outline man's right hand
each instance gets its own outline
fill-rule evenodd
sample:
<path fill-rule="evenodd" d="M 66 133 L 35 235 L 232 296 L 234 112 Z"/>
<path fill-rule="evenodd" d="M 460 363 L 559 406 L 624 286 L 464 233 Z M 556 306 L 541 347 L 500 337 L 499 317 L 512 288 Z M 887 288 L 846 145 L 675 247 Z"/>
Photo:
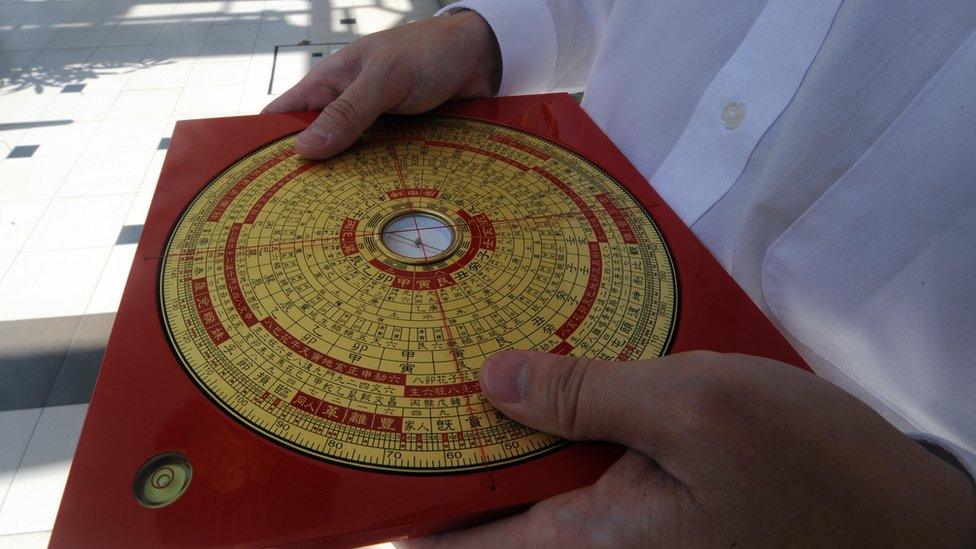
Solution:
<path fill-rule="evenodd" d="M 427 111 L 452 98 L 487 97 L 497 92 L 501 68 L 499 49 L 491 29 L 479 15 L 469 10 L 409 24 L 363 37 L 325 59 L 293 87 L 264 108 L 262 114 L 324 109 L 318 118 L 296 138 L 295 149 L 306 158 L 320 159 L 330 157 L 349 147 L 381 113 L 415 114 Z"/>

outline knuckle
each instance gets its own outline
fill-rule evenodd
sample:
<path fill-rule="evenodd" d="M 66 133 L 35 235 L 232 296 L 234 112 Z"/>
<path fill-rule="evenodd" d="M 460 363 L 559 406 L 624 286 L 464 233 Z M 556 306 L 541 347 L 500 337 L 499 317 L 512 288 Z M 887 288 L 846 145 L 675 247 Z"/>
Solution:
<path fill-rule="evenodd" d="M 325 112 L 329 123 L 334 128 L 346 131 L 353 131 L 358 125 L 361 119 L 358 107 L 346 98 L 340 96 L 333 101 Z"/>
<path fill-rule="evenodd" d="M 677 396 L 682 412 L 679 417 L 684 429 L 701 432 L 707 432 L 727 426 L 738 414 L 738 395 L 733 383 L 730 383 L 726 376 L 716 374 L 713 370 L 706 369 L 698 372 L 685 384 L 680 388 L 680 392 Z"/>
<path fill-rule="evenodd" d="M 555 416 L 559 429 L 570 436 L 578 436 L 586 432 L 583 401 L 586 382 L 592 363 L 590 359 L 578 357 L 570 357 L 546 369 L 540 381 L 543 387 L 547 402 L 555 412 Z"/>
<path fill-rule="evenodd" d="M 716 351 L 706 350 L 693 350 L 682 353 L 685 356 L 691 359 L 695 363 L 699 365 L 706 365 L 725 355 Z"/>

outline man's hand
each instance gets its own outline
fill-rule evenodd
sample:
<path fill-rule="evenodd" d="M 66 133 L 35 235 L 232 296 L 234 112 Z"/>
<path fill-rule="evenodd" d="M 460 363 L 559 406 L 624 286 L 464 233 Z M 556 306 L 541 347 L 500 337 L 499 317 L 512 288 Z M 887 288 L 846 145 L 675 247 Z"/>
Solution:
<path fill-rule="evenodd" d="M 487 97 L 496 93 L 500 78 L 500 54 L 493 33 L 481 17 L 470 11 L 462 11 L 451 15 L 434 18 L 369 35 L 352 43 L 325 59 L 292 88 L 268 105 L 262 112 L 271 113 L 324 109 L 320 116 L 296 138 L 296 150 L 305 157 L 318 159 L 333 156 L 351 145 L 378 116 L 385 112 L 413 114 L 429 110 L 452 98 Z"/>
<path fill-rule="evenodd" d="M 575 440 L 609 440 L 625 445 L 630 449 L 596 484 L 539 503 L 523 514 L 464 531 L 397 543 L 410 547 L 662 546 L 666 547 L 855 546 L 970 547 L 976 539 L 976 496 L 971 480 L 903 435 L 860 401 L 812 375 L 775 361 L 749 356 L 691 352 L 640 363 L 614 364 L 522 351 L 497 354 L 482 367 L 481 386 L 495 406 L 511 418 L 534 428 Z"/>

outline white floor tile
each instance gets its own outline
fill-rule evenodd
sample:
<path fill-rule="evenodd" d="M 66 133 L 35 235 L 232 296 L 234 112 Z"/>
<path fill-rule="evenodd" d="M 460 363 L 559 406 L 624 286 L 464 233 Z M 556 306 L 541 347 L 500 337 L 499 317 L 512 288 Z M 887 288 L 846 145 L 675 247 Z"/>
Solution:
<path fill-rule="evenodd" d="M 92 0 L 81 14 L 90 17 L 99 16 L 98 19 L 107 19 L 113 16 L 117 16 L 120 12 L 125 11 L 135 0 Z"/>
<path fill-rule="evenodd" d="M 414 13 L 418 12 L 422 14 L 432 15 L 440 8 L 438 0 L 381 0 L 381 5 L 387 8 L 406 13 Z M 359 5 L 365 5 L 361 1 Z"/>
<path fill-rule="evenodd" d="M 237 0 L 229 4 L 226 10 L 228 14 L 257 16 L 260 21 L 260 15 L 264 12 L 269 3 L 264 0 Z M 271 4 L 273 7 L 273 2 Z"/>
<path fill-rule="evenodd" d="M 12 534 L 26 532 L 48 531 L 52 530 L 71 463 L 88 404 L 48 407 L 43 410 L 20 467 L 16 473 L 0 512 L 0 534 Z"/>
<path fill-rule="evenodd" d="M 325 20 L 355 17 L 355 8 L 359 5 L 365 4 L 361 1 L 345 1 L 347 2 L 326 0 L 312 3 L 311 14 L 312 21 L 316 22 Z M 377 4 L 389 10 L 389 8 L 384 0 L 370 2 L 370 4 Z"/>
<path fill-rule="evenodd" d="M 103 119 L 108 113 L 119 94 L 118 91 L 89 92 L 85 90 L 80 93 L 64 93 L 58 94 L 41 115 L 44 120 L 58 120 L 95 121 Z"/>
<path fill-rule="evenodd" d="M 97 78 L 86 81 L 87 89 L 95 91 L 115 89 L 119 90 L 124 88 L 132 73 L 145 66 L 142 62 L 143 57 L 148 49 L 149 45 L 134 45 L 130 46 L 122 46 L 100 47 L 91 56 L 88 61 Z"/>
<path fill-rule="evenodd" d="M 0 253 L 0 280 L 2 280 L 7 271 L 12 264 L 15 259 L 17 255 L 16 253 Z"/>
<path fill-rule="evenodd" d="M 243 86 L 222 86 L 191 88 L 185 88 L 173 115 L 180 119 L 222 116 L 236 113 L 243 93 Z"/>
<path fill-rule="evenodd" d="M 150 46 L 146 52 L 144 57 L 144 61 L 159 62 L 164 62 L 177 61 L 181 63 L 194 62 L 203 45 L 203 40 L 174 44 L 162 44 L 158 42 Z"/>
<path fill-rule="evenodd" d="M 100 26 L 62 29 L 47 46 L 49 48 L 94 48 L 99 46 L 112 29 L 112 25 Z"/>
<path fill-rule="evenodd" d="M 369 34 L 394 27 L 419 18 L 418 16 L 408 16 L 404 14 L 390 11 L 379 7 L 374 7 L 357 7 L 355 10 L 356 23 L 357 31 L 363 35 Z"/>
<path fill-rule="evenodd" d="M 185 22 L 173 22 L 165 25 L 160 32 L 155 38 L 154 44 L 176 44 L 197 43 L 201 44 L 205 41 L 210 29 L 210 23 L 202 24 L 188 24 Z"/>
<path fill-rule="evenodd" d="M 171 14 L 176 6 L 176 2 L 170 3 L 163 2 L 159 3 L 148 3 L 144 4 L 140 3 L 133 4 L 124 14 L 124 18 L 128 20 L 152 17 L 157 19 L 161 16 L 166 16 Z"/>
<path fill-rule="evenodd" d="M 137 247 L 136 243 L 114 247 L 99 280 L 84 314 L 110 313 L 117 311 L 133 261 Z"/>
<path fill-rule="evenodd" d="M 142 192 L 138 193 L 130 208 L 125 221 L 125 225 L 140 225 L 145 223 L 154 193 L 150 192 Z"/>
<path fill-rule="evenodd" d="M 273 56 L 275 47 L 282 45 L 282 42 L 273 39 L 271 40 L 260 40 L 255 43 L 254 54 L 268 55 Z M 254 59 L 253 55 L 251 59 Z"/>
<path fill-rule="evenodd" d="M 93 135 L 86 149 L 84 154 L 97 154 L 102 153 L 136 151 L 142 150 L 149 151 L 156 149 L 168 122 L 166 118 L 154 118 L 150 119 L 114 120 L 104 120 Z"/>
<path fill-rule="evenodd" d="M 205 58 L 196 63 L 185 85 L 189 87 L 206 87 L 241 84 L 245 82 L 250 64 L 249 60 L 207 62 Z"/>
<path fill-rule="evenodd" d="M 0 535 L 0 549 L 47 549 L 51 535 L 51 531 L 41 531 L 39 532 L 31 532 L 18 534 Z"/>
<path fill-rule="evenodd" d="M 160 24 L 127 24 L 123 22 L 115 26 L 102 42 L 102 46 L 127 46 L 148 45 L 153 43 L 156 37 L 164 26 Z"/>
<path fill-rule="evenodd" d="M 106 117 L 110 119 L 124 119 L 170 117 L 180 96 L 181 89 L 176 88 L 168 89 L 124 90 L 119 96 Z"/>
<path fill-rule="evenodd" d="M 164 126 L 162 135 L 165 137 L 172 137 L 175 127 L 179 119 L 175 118 L 170 118 L 172 119 L 167 120 Z"/>
<path fill-rule="evenodd" d="M 96 20 L 103 20 L 115 17 L 129 9 L 135 0 L 92 0 L 82 13 L 82 16 Z"/>
<path fill-rule="evenodd" d="M 21 29 L 50 29 L 67 28 L 77 15 L 69 14 L 42 13 L 44 6 L 28 18 L 21 24 Z"/>
<path fill-rule="evenodd" d="M 269 48 L 266 47 L 267 43 L 255 43 L 255 48 L 250 58 L 249 77 L 257 75 L 254 73 L 260 73 L 266 83 L 271 73 L 271 68 L 275 63 L 273 46 Z"/>
<path fill-rule="evenodd" d="M 30 76 L 25 79 L 14 81 L 20 90 L 13 93 L 5 93 L 0 102 L 0 118 L 4 123 L 27 122 L 36 120 L 52 101 L 57 94 L 49 89 L 45 90 L 42 82 L 40 86 L 40 91 L 36 91 L 35 83 Z"/>
<path fill-rule="evenodd" d="M 117 91 L 124 89 L 132 75 L 138 68 L 138 66 L 128 66 L 122 70 L 118 69 L 116 65 L 109 65 L 96 63 L 92 63 L 89 69 L 81 81 L 86 84 L 85 92 L 92 92 Z"/>
<path fill-rule="evenodd" d="M 96 50 L 92 47 L 75 47 L 60 49 L 47 49 L 40 52 L 32 59 L 29 66 L 36 72 L 40 74 L 48 73 L 55 77 L 51 79 L 52 85 L 57 86 L 60 81 L 77 80 L 77 75 L 73 74 L 74 70 L 83 73 L 85 65 Z"/>
<path fill-rule="evenodd" d="M 268 95 L 267 90 L 267 85 L 259 87 L 245 87 L 240 105 L 238 109 L 238 114 L 257 114 L 279 94 Z"/>
<path fill-rule="evenodd" d="M 149 151 L 135 151 L 122 155 L 110 153 L 106 154 L 86 155 L 79 157 L 58 193 L 58 197 L 129 194 L 138 192 L 154 154 Z"/>
<path fill-rule="evenodd" d="M 244 83 L 245 87 L 258 88 L 262 88 L 267 92 L 269 82 L 272 72 L 273 62 L 270 55 L 255 55 L 248 69 L 248 75 Z"/>
<path fill-rule="evenodd" d="M 6 496 L 14 476 L 23 458 L 29 441 L 41 413 L 41 407 L 32 409 L 0 411 L 0 441 L 4 441 L 0 448 L 0 509 Z"/>
<path fill-rule="evenodd" d="M 141 195 L 146 193 L 151 194 L 155 190 L 167 151 L 163 150 L 155 153 L 145 173 L 139 189 L 140 196 L 139 195 L 131 208 L 135 209 L 140 200 Z"/>
<path fill-rule="evenodd" d="M 39 200 L 29 200 L 0 202 L 0 253 L 17 253 L 27 241 L 31 233 L 42 217 L 51 200 L 41 199 Z"/>
<path fill-rule="evenodd" d="M 309 29 L 308 38 L 311 43 L 335 45 L 336 44 L 345 45 L 355 40 L 363 34 L 358 31 L 358 25 L 351 26 L 347 25 L 340 25 L 345 28 L 337 29 L 330 28 L 326 22 L 316 22 L 314 26 Z"/>
<path fill-rule="evenodd" d="M 266 20 L 261 23 L 257 37 L 258 41 L 272 40 L 284 44 L 297 44 L 298 42 L 307 38 L 307 26 L 297 26 L 284 21 L 268 21 Z"/>
<path fill-rule="evenodd" d="M 252 42 L 256 40 L 259 28 L 259 22 L 247 23 L 242 24 L 238 23 L 219 23 L 215 22 L 211 27 L 208 35 L 206 39 L 207 42 L 224 42 L 247 41 Z"/>
<path fill-rule="evenodd" d="M 0 51 L 9 51 L 39 49 L 45 48 L 53 39 L 59 31 L 58 29 L 39 28 L 25 29 L 22 28 L 14 32 L 0 42 Z"/>
<path fill-rule="evenodd" d="M 256 41 L 252 40 L 244 40 L 246 41 L 222 42 L 214 42 L 204 43 L 198 54 L 198 63 L 205 62 L 211 63 L 218 62 L 249 61 L 254 50 Z"/>
<path fill-rule="evenodd" d="M 0 130 L 0 158 L 6 158 L 10 151 L 17 146 L 21 138 L 29 129 L 15 125 L 15 129 Z"/>
<path fill-rule="evenodd" d="M 40 2 L 18 2 L 4 6 L 4 17 L 28 16 L 34 14 L 40 7 Z"/>
<path fill-rule="evenodd" d="M 277 10 L 288 13 L 299 11 L 308 11 L 312 5 L 311 0 L 271 0 L 267 5 L 272 6 Z"/>
<path fill-rule="evenodd" d="M 117 195 L 81 196 L 58 198 L 52 200 L 44 215 L 36 225 L 30 237 L 23 248 L 23 252 L 110 246 L 115 242 L 134 197 L 131 193 Z"/>
<path fill-rule="evenodd" d="M 175 16 L 197 16 L 210 14 L 211 15 L 219 12 L 223 3 L 215 1 L 202 1 L 200 2 L 186 2 L 178 4 L 172 13 Z"/>
<path fill-rule="evenodd" d="M 90 0 L 58 0 L 44 2 L 35 14 L 38 15 L 76 15 L 83 12 Z"/>
<path fill-rule="evenodd" d="M 116 65 L 126 66 L 136 64 L 141 61 L 149 47 L 147 43 L 146 45 L 110 46 L 103 46 L 96 49 L 89 60 L 89 62 L 103 64 L 108 67 Z"/>
<path fill-rule="evenodd" d="M 184 61 L 147 59 L 143 61 L 144 66 L 133 73 L 125 85 L 125 90 L 138 90 L 172 88 L 178 89 L 183 87 L 193 67 L 193 60 Z"/>
<path fill-rule="evenodd" d="M 0 321 L 75 315 L 83 314 L 111 251 L 111 247 L 45 252 L 20 253 L 0 283 Z"/>
<path fill-rule="evenodd" d="M 21 144 L 30 145 L 40 145 L 39 149 L 34 153 L 34 157 L 59 156 L 81 154 L 100 122 L 95 121 L 82 121 L 60 126 L 48 126 L 34 128 L 27 132 L 21 140 Z"/>
<path fill-rule="evenodd" d="M 311 26 L 312 18 L 307 5 L 307 4 L 299 9 L 297 5 L 294 9 L 281 9 L 284 13 L 282 19 L 284 22 L 293 26 L 307 29 Z"/>
<path fill-rule="evenodd" d="M 36 157 L 17 159 L 7 159 L 0 163 L 0 201 L 40 199 L 47 199 L 55 196 L 75 162 L 76 157 L 72 156 L 62 157 Z"/>
<path fill-rule="evenodd" d="M 16 51 L 4 52 L 0 57 L 0 73 L 16 69 L 21 69 L 28 66 L 30 61 L 38 54 L 40 50 L 24 50 L 22 51 Z"/>

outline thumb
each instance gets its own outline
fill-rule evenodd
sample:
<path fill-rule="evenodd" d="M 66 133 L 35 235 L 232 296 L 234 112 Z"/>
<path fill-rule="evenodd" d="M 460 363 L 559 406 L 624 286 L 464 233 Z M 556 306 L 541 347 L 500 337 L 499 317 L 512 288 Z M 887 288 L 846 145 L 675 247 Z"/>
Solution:
<path fill-rule="evenodd" d="M 370 85 L 368 76 L 360 75 L 336 98 L 324 108 L 322 112 L 313 123 L 296 137 L 295 148 L 302 156 L 312 159 L 324 159 L 335 155 L 349 147 L 375 120 L 381 114 L 389 108 L 390 97 L 384 95 L 383 91 L 387 87 Z"/>
<path fill-rule="evenodd" d="M 572 440 L 605 440 L 623 444 L 653 458 L 659 445 L 673 436 L 668 407 L 672 398 L 663 385 L 667 382 L 654 379 L 658 361 L 613 363 L 584 358 L 549 354 L 531 351 L 506 351 L 494 355 L 485 361 L 480 373 L 481 389 L 496 408 L 510 418 L 533 428 Z"/>

